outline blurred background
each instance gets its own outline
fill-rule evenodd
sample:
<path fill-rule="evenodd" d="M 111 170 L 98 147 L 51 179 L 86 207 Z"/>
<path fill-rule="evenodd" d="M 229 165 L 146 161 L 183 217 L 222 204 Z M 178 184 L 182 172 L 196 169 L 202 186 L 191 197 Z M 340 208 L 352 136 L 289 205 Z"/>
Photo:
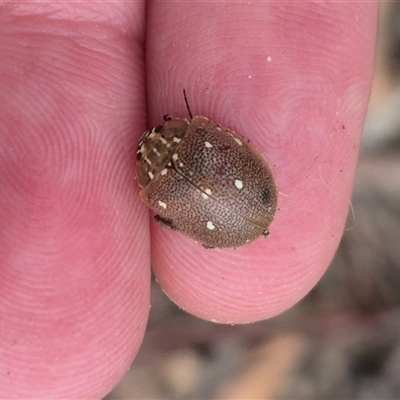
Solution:
<path fill-rule="evenodd" d="M 134 363 L 121 382 L 104 400 L 123 399 L 291 399 L 400 399 L 400 127 L 400 2 L 392 2 L 381 2 L 380 25 L 374 83 L 353 194 L 351 210 L 340 246 L 330 268 L 315 288 L 297 305 L 283 314 L 270 320 L 247 325 L 227 326 L 203 321 L 179 309 L 163 293 L 157 283 L 152 283 L 152 306 L 146 335 L 141 349 Z"/>

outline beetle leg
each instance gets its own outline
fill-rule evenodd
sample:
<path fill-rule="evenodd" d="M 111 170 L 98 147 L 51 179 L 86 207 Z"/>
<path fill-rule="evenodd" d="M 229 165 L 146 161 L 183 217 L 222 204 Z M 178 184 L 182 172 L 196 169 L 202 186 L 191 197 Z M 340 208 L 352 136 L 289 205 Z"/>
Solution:
<path fill-rule="evenodd" d="M 159 216 L 160 215 L 155 215 L 155 220 L 160 226 L 174 230 L 173 224 L 171 220 L 164 219 Z"/>

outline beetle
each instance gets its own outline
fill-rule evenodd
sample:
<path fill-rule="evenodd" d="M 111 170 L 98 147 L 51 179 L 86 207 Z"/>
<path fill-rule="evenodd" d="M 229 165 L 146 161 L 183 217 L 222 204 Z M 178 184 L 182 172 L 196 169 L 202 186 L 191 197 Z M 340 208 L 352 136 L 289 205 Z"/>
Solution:
<path fill-rule="evenodd" d="M 185 90 L 183 90 L 184 98 L 190 119 L 184 118 L 174 118 L 169 115 L 164 115 L 164 123 L 144 132 L 139 141 L 137 152 L 137 176 L 140 187 L 140 198 L 156 213 L 155 219 L 162 226 L 178 231 L 210 248 L 237 247 L 251 242 L 260 236 L 269 236 L 269 226 L 273 219 L 277 208 L 277 188 L 273 174 L 266 160 L 256 147 L 241 135 L 203 116 L 192 116 Z"/>

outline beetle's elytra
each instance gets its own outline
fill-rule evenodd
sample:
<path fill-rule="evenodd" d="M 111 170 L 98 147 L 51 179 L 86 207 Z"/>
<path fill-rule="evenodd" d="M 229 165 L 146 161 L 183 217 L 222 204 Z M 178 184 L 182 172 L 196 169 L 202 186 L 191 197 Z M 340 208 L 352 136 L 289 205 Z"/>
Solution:
<path fill-rule="evenodd" d="M 165 123 L 145 132 L 140 139 L 137 152 L 137 176 L 141 188 L 140 197 L 156 214 L 156 221 L 163 226 L 179 231 L 209 248 L 237 247 L 269 234 L 268 228 L 273 219 L 277 205 L 277 188 L 270 167 L 259 151 L 246 139 L 231 130 L 216 123 L 202 116 L 192 116 L 184 90 L 184 95 L 189 114 L 190 120 L 164 116 Z"/>

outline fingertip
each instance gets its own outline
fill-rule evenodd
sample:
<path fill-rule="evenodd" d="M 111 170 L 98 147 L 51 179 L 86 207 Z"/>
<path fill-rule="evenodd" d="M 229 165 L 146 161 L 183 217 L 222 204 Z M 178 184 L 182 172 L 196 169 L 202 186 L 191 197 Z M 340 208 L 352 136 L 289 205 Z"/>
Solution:
<path fill-rule="evenodd" d="M 207 250 L 176 233 L 153 226 L 152 244 L 154 270 L 165 291 L 181 307 L 205 319 L 227 322 L 248 322 L 270 317 L 288 308 L 304 296 L 315 284 L 327 268 L 340 241 L 347 213 L 371 83 L 376 25 L 376 3 L 365 7 L 350 3 L 339 11 L 333 3 L 323 7 L 311 3 L 297 7 L 275 7 L 273 3 L 236 4 L 230 15 L 218 13 L 219 3 L 208 4 L 207 13 L 217 16 L 211 29 L 203 29 L 205 9 L 185 5 L 173 11 L 183 22 L 169 30 L 164 43 L 154 40 L 149 56 L 151 68 L 148 75 L 155 115 L 167 112 L 180 117 L 185 115 L 180 92 L 183 81 L 189 97 L 195 114 L 209 117 L 249 138 L 267 158 L 275 175 L 279 192 L 278 209 L 270 230 L 270 237 L 239 249 Z M 154 3 L 149 33 L 158 36 L 172 16 L 166 7 Z M 245 25 L 249 35 L 237 36 L 237 27 L 230 18 L 234 15 L 242 15 L 239 24 Z M 177 64 L 179 72 L 174 80 L 169 73 Z M 184 43 L 178 39 L 184 29 L 188 37 Z M 356 26 L 352 23 L 355 13 L 359 22 Z"/>

